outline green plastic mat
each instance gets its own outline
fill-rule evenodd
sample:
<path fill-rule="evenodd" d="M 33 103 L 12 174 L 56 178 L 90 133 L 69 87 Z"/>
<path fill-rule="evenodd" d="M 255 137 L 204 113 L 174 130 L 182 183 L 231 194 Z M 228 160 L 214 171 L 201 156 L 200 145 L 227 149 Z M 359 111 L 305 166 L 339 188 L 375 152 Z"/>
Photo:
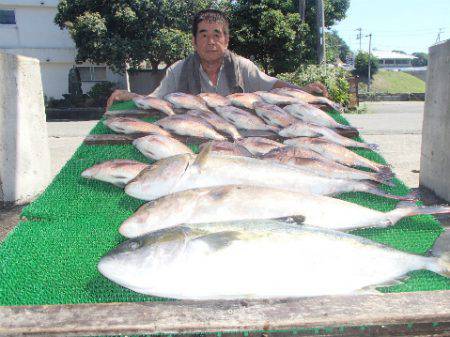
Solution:
<path fill-rule="evenodd" d="M 115 284 L 102 276 L 97 270 L 97 263 L 102 256 L 125 240 L 118 232 L 121 222 L 130 216 L 144 202 L 127 196 L 122 189 L 103 182 L 83 179 L 80 175 L 83 170 L 102 161 L 121 158 L 149 162 L 146 158 L 131 145 L 81 145 L 43 194 L 34 202 L 23 210 L 20 224 L 7 237 L 0 246 L 0 305 L 29 305 L 151 301 L 167 301 L 164 299 L 138 294 Z M 404 219 L 388 229 L 367 229 L 354 231 L 354 233 L 408 252 L 426 254 L 442 231 L 440 224 L 431 216 L 421 215 Z M 378 289 L 383 292 L 395 292 L 450 289 L 450 280 L 428 271 L 416 271 L 409 274 L 405 281 L 393 287 Z M 395 208 L 396 201 L 364 193 L 347 193 L 338 197 L 382 211 L 387 211 Z M 395 178 L 395 187 L 383 187 L 387 192 L 404 195 L 408 193 L 408 188 Z M 385 163 L 383 158 L 373 151 L 357 149 L 358 153 L 377 162 Z M 90 134 L 112 133 L 100 121 Z M 132 102 L 115 104 L 114 109 L 126 109 L 135 107 Z M 331 114 L 340 122 L 348 124 L 342 116 L 336 113 Z M 192 147 L 194 151 L 198 151 L 198 147 Z"/>

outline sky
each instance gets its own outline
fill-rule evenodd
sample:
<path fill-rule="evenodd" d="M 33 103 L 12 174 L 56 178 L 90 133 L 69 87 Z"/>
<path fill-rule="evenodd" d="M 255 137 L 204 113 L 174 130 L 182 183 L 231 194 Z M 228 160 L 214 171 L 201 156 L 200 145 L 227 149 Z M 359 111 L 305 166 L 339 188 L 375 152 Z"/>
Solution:
<path fill-rule="evenodd" d="M 361 49 L 367 52 L 369 47 L 369 38 L 365 35 L 372 34 L 372 48 L 380 50 L 400 50 L 410 54 L 414 52 L 428 52 L 428 48 L 436 42 L 439 30 L 441 29 L 440 40 L 450 39 L 450 0 L 350 0 L 350 6 L 347 11 L 346 18 L 332 27 L 347 44 L 353 52 L 359 51 L 360 43 L 357 39 L 357 28 L 362 28 L 362 34 Z"/>

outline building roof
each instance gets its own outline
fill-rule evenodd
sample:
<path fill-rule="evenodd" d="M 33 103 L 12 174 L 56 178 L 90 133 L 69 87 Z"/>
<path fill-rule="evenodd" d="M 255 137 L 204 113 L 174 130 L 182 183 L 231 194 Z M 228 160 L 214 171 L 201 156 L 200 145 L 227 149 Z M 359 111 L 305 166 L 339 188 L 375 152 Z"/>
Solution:
<path fill-rule="evenodd" d="M 416 57 L 412 55 L 400 53 L 398 52 L 389 51 L 373 50 L 372 52 L 374 56 L 378 58 L 379 59 L 415 59 Z"/>

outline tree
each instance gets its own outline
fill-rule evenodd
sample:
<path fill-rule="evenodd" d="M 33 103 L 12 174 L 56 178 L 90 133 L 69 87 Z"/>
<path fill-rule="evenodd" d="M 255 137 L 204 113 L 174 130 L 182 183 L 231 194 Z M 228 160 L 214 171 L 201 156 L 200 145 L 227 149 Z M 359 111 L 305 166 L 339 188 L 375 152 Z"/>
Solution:
<path fill-rule="evenodd" d="M 411 55 L 418 57 L 417 58 L 412 60 L 412 65 L 415 67 L 420 67 L 429 65 L 428 64 L 428 54 L 426 53 L 420 52 L 416 52 Z"/>
<path fill-rule="evenodd" d="M 231 35 L 230 48 L 245 57 L 252 59 L 261 65 L 266 72 L 274 75 L 284 72 L 292 72 L 302 64 L 316 62 L 316 33 L 315 29 L 316 15 L 315 5 L 311 4 L 307 9 L 305 22 L 302 22 L 298 12 L 298 0 L 237 0 L 230 2 L 229 7 L 231 26 Z M 349 6 L 349 0 L 325 0 L 325 24 L 328 28 L 345 17 L 345 13 Z"/>
<path fill-rule="evenodd" d="M 338 35 L 337 31 L 333 30 L 331 32 L 327 32 L 325 38 L 326 46 L 327 62 L 334 63 L 336 60 L 338 58 L 344 62 L 345 62 L 348 55 L 352 55 L 349 47 L 343 39 Z"/>
<path fill-rule="evenodd" d="M 359 52 L 356 57 L 355 60 L 355 68 L 353 72 L 354 74 L 366 79 L 368 79 L 368 70 L 369 58 L 369 54 L 365 52 Z M 371 55 L 370 57 L 371 73 L 371 78 L 373 78 L 373 75 L 378 72 L 379 64 L 378 60 L 375 56 Z"/>
<path fill-rule="evenodd" d="M 144 61 L 148 61 L 155 70 L 160 63 L 164 62 L 169 65 L 178 59 L 184 58 L 191 51 L 190 40 L 191 19 L 196 12 L 214 5 L 218 1 L 206 0 L 190 0 L 186 1 L 164 0 L 127 0 L 115 1 L 93 0 L 61 0 L 58 5 L 58 12 L 54 20 L 62 30 L 67 27 L 77 47 L 77 61 L 88 61 L 94 63 L 105 63 L 117 72 L 123 72 L 127 63 L 132 67 L 137 67 Z"/>

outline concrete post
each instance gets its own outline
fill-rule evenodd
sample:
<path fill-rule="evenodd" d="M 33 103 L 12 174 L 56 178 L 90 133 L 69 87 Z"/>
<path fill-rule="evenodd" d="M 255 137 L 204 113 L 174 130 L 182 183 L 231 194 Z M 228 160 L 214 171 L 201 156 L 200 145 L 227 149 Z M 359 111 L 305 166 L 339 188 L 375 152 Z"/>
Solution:
<path fill-rule="evenodd" d="M 445 42 L 429 48 L 429 60 L 427 72 L 427 76 L 422 138 L 421 161 L 419 185 L 428 188 L 441 198 L 450 201 L 450 39 Z"/>
<path fill-rule="evenodd" d="M 30 201 L 46 188 L 50 180 L 50 159 L 41 76 L 39 61 L 36 59 L 15 55 L 0 53 L 0 204 L 10 203 L 17 204 L 22 204 Z"/>

